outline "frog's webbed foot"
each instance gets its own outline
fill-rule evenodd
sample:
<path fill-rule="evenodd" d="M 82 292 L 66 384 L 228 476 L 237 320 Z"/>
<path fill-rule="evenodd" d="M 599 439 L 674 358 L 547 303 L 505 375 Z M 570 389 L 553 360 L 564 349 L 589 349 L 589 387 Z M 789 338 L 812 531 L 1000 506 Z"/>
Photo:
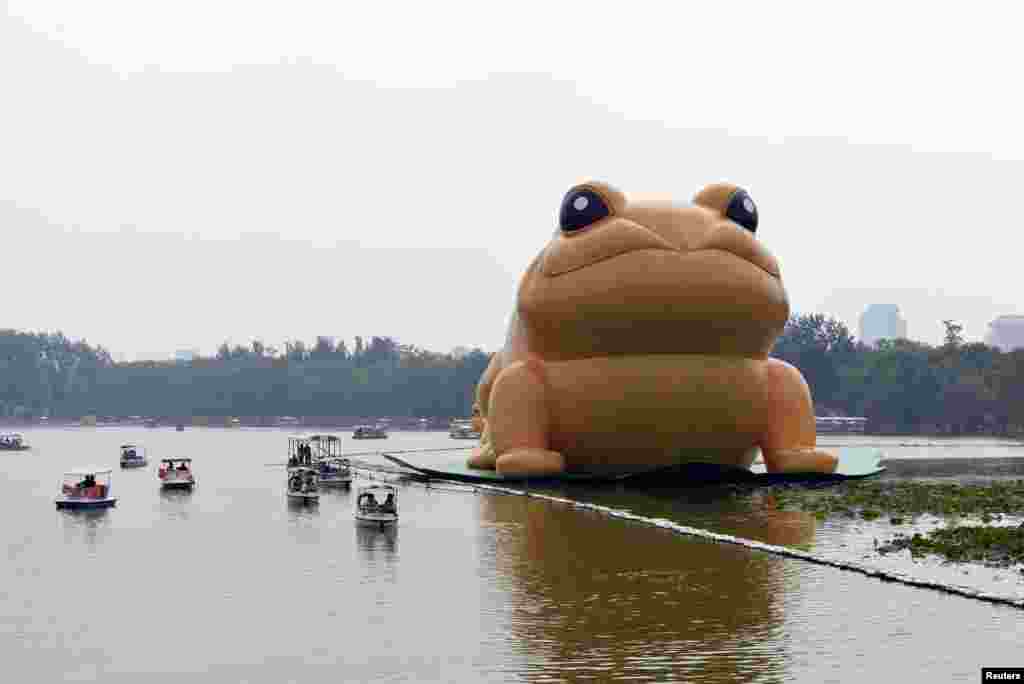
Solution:
<path fill-rule="evenodd" d="M 479 446 L 473 449 L 467 463 L 470 468 L 489 470 L 495 470 L 497 455 L 492 442 L 489 426 L 485 421 L 483 431 L 481 435 Z"/>
<path fill-rule="evenodd" d="M 488 443 L 481 443 L 480 446 L 473 449 L 467 463 L 470 468 L 489 470 L 494 470 L 496 467 L 496 455 L 492 446 Z"/>
<path fill-rule="evenodd" d="M 565 459 L 561 453 L 548 449 L 550 420 L 547 397 L 548 389 L 544 362 L 535 356 L 511 364 L 502 370 L 495 381 L 490 397 L 491 404 L 485 421 L 486 431 L 481 446 L 486 442 L 495 456 L 493 468 L 501 475 L 542 476 L 565 472 Z M 486 462 L 483 448 L 479 462 Z"/>
<path fill-rule="evenodd" d="M 763 453 L 766 469 L 770 473 L 833 473 L 838 463 L 837 457 L 816 447 L 816 435 L 814 411 L 809 388 L 799 370 L 784 361 L 772 358 L 765 363 L 765 389 L 771 406 L 768 429 L 760 445 Z"/>
<path fill-rule="evenodd" d="M 762 449 L 767 473 L 833 473 L 838 463 L 838 458 L 830 453 L 815 447 L 794 447 L 796 448 L 772 449 Z"/>
<path fill-rule="evenodd" d="M 565 460 L 561 453 L 541 448 L 529 447 L 518 447 L 505 452 L 498 457 L 496 463 L 497 472 L 502 475 L 533 476 L 543 476 L 559 474 L 565 471 Z"/>

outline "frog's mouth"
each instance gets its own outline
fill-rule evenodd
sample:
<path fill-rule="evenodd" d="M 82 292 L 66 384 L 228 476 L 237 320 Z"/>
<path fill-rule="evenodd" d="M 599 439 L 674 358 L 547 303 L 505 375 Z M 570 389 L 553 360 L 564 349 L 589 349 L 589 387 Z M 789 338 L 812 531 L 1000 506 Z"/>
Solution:
<path fill-rule="evenodd" d="M 627 253 L 643 250 L 679 251 L 678 247 L 672 244 L 654 232 L 638 224 L 631 223 L 617 227 L 613 232 L 605 231 L 594 231 L 588 234 L 565 237 L 556 240 L 545 250 L 540 266 L 541 273 L 548 277 L 557 277 Z"/>
<path fill-rule="evenodd" d="M 546 249 L 540 264 L 540 273 L 546 277 L 554 278 L 578 271 L 615 258 L 641 251 L 672 252 L 684 260 L 714 253 L 724 253 L 764 272 L 776 279 L 781 279 L 776 265 L 771 263 L 761 263 L 756 254 L 746 254 L 725 235 L 725 239 L 711 239 L 693 249 L 682 249 L 649 230 L 638 225 L 623 230 L 599 240 L 568 240 L 555 242 Z"/>

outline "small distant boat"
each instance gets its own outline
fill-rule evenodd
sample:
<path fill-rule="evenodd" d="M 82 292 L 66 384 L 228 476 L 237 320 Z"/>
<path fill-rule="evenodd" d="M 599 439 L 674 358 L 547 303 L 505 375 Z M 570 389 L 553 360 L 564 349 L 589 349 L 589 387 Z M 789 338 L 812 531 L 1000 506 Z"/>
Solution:
<path fill-rule="evenodd" d="M 4 434 L 0 434 L 0 451 L 19 451 L 31 449 L 30 447 L 24 443 L 23 435 L 16 433 L 6 433 Z"/>
<path fill-rule="evenodd" d="M 116 504 L 117 499 L 111 496 L 111 483 L 112 473 L 111 469 L 81 468 L 64 474 L 61 489 L 61 494 L 55 501 L 57 509 L 94 509 L 110 507 Z"/>
<path fill-rule="evenodd" d="M 172 489 L 176 488 L 185 489 L 191 489 L 195 484 L 195 479 L 191 468 L 192 458 L 167 458 L 161 460 L 161 465 L 158 474 L 161 483 L 161 487 L 165 489 Z"/>
<path fill-rule="evenodd" d="M 290 500 L 305 503 L 319 503 L 319 478 L 317 469 L 305 466 L 298 466 L 288 468 L 287 491 L 287 496 Z"/>
<path fill-rule="evenodd" d="M 180 423 L 175 426 L 176 431 L 180 432 L 184 431 L 185 428 L 183 424 Z"/>
<path fill-rule="evenodd" d="M 398 520 L 398 490 L 396 486 L 388 484 L 373 484 L 358 487 L 354 515 L 356 521 L 362 524 L 378 525 L 382 529 L 387 526 L 396 524 Z"/>
<path fill-rule="evenodd" d="M 144 421 L 145 427 L 150 428 L 155 428 L 159 426 L 159 421 L 155 418 L 149 418 Z"/>
<path fill-rule="evenodd" d="M 145 455 L 145 451 L 142 447 L 130 444 L 121 445 L 120 464 L 121 468 L 130 468 L 143 467 L 147 465 L 148 461 Z"/>
<path fill-rule="evenodd" d="M 383 439 L 388 437 L 387 431 L 383 425 L 367 426 L 369 425 L 362 425 L 356 427 L 353 432 L 353 439 Z"/>
<path fill-rule="evenodd" d="M 474 427 L 472 419 L 459 419 L 451 421 L 449 432 L 451 438 L 456 439 L 479 439 L 481 435 Z"/>
<path fill-rule="evenodd" d="M 240 418 L 234 417 L 227 422 L 226 426 L 233 428 L 240 427 L 241 423 Z"/>

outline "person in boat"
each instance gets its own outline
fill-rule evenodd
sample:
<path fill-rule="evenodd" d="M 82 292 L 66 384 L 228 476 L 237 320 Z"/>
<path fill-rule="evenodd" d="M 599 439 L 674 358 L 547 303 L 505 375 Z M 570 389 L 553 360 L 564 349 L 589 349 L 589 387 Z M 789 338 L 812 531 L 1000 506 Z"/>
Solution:
<path fill-rule="evenodd" d="M 386 512 L 395 513 L 395 507 L 394 494 L 389 492 L 381 509 Z"/>
<path fill-rule="evenodd" d="M 377 503 L 373 493 L 367 492 L 362 494 L 359 500 L 358 505 L 361 510 L 372 510 L 377 508 Z"/>
<path fill-rule="evenodd" d="M 88 490 L 96 485 L 94 475 L 88 474 L 77 485 L 73 494 L 76 496 L 83 496 L 88 494 Z"/>
<path fill-rule="evenodd" d="M 187 471 L 188 469 L 188 465 L 184 462 L 182 462 L 178 465 L 177 470 L 182 471 Z"/>

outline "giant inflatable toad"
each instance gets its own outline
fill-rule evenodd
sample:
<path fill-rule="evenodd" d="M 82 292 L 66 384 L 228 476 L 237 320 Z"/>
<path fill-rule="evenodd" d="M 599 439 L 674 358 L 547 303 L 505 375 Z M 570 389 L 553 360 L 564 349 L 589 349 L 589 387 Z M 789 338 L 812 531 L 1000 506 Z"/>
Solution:
<path fill-rule="evenodd" d="M 809 387 L 796 367 L 767 356 L 790 314 L 777 260 L 757 238 L 758 212 L 748 192 L 729 184 L 713 184 L 698 192 L 691 205 L 632 197 L 603 182 L 586 182 L 571 188 L 562 201 L 557 232 L 522 277 L 505 345 L 491 360 L 476 389 L 484 425 L 482 444 L 470 457 L 469 466 L 510 475 L 544 476 L 568 472 L 629 472 L 693 461 L 749 468 L 760 449 L 768 472 L 834 472 L 837 457 L 816 448 L 815 424 Z"/>

